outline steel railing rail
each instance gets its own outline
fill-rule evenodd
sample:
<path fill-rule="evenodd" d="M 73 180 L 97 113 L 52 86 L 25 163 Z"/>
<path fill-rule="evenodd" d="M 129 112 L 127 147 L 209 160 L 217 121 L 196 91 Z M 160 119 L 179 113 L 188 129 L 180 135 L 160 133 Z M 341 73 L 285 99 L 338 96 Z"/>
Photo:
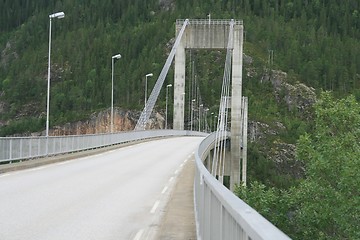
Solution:
<path fill-rule="evenodd" d="M 177 136 L 206 136 L 206 134 L 192 131 L 168 130 L 151 130 L 147 131 L 141 131 L 121 132 L 110 134 L 79 135 L 65 136 L 49 136 L 48 138 L 44 136 L 36 137 L 0 137 L 0 163 L 9 162 L 28 159 L 80 151 L 108 146 L 118 144 L 141 140 L 149 138 Z"/>
<path fill-rule="evenodd" d="M 188 19 L 189 24 L 194 25 L 208 25 L 206 24 L 215 25 L 229 25 L 229 24 L 232 20 L 232 19 L 194 19 Z M 177 19 L 176 22 L 177 25 L 181 25 L 187 20 L 185 19 Z M 234 20 L 233 19 L 235 25 L 243 25 L 243 21 L 241 20 Z"/>
<path fill-rule="evenodd" d="M 262 240 L 267 239 L 286 240 L 290 238 L 243 201 L 236 196 L 231 192 L 215 178 L 210 174 L 203 164 L 203 161 L 207 156 L 214 145 L 215 137 L 215 132 L 202 141 L 195 155 L 195 168 L 194 193 L 195 212 L 197 233 L 197 239 L 202 240 L 214 239 L 231 240 L 237 240 L 241 239 L 252 240 Z"/>

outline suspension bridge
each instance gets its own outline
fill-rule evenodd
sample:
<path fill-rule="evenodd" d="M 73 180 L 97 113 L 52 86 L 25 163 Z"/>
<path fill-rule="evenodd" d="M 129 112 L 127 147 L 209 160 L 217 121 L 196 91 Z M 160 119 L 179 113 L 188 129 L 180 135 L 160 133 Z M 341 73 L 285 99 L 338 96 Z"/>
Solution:
<path fill-rule="evenodd" d="M 0 238 L 11 239 L 101 239 L 152 239 L 156 237 L 154 226 L 158 223 L 160 217 L 159 208 L 166 203 L 166 192 L 170 191 L 171 183 L 186 162 L 191 158 L 195 159 L 194 204 L 197 239 L 289 239 L 287 236 L 231 192 L 236 183 L 246 185 L 247 145 L 247 98 L 242 95 L 243 22 L 238 20 L 185 19 L 176 21 L 176 40 L 135 127 L 134 132 L 60 137 L 0 138 L 0 163 L 5 163 L 0 170 L 4 172 L 0 177 L 0 190 L 2 194 L 0 214 Z M 210 134 L 184 129 L 185 103 L 184 95 L 185 88 L 186 49 L 225 49 L 226 53 L 216 131 Z M 148 130 L 148 122 L 173 60 L 175 65 L 174 78 L 174 109 L 173 130 Z M 38 165 L 39 157 L 42 161 L 51 155 L 82 152 L 91 149 L 101 149 L 109 146 L 116 146 L 113 150 L 91 156 L 82 156 L 76 161 L 67 161 L 35 168 L 30 168 Z M 224 186 L 224 178 L 230 178 L 230 190 Z M 134 194 L 140 190 L 145 194 Z"/>

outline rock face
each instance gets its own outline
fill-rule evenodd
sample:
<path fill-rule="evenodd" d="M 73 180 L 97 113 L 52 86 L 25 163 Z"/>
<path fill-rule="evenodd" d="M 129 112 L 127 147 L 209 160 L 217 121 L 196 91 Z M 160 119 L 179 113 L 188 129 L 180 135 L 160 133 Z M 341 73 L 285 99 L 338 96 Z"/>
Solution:
<path fill-rule="evenodd" d="M 312 119 L 312 113 L 311 109 L 313 105 L 316 101 L 315 89 L 307 86 L 301 83 L 297 83 L 293 85 L 286 82 L 287 78 L 287 73 L 277 70 L 268 71 L 262 78 L 260 82 L 270 82 L 273 86 L 275 93 L 278 102 L 285 101 L 287 106 L 290 111 L 296 111 L 302 119 L 307 120 Z"/>
<path fill-rule="evenodd" d="M 249 121 L 248 130 L 249 141 L 258 143 L 259 151 L 263 153 L 269 159 L 273 161 L 276 165 L 278 172 L 284 174 L 289 174 L 296 178 L 300 178 L 304 176 L 305 172 L 303 164 L 299 161 L 296 160 L 296 145 L 287 143 L 282 141 L 280 135 L 286 131 L 286 127 L 280 122 L 271 123 L 271 126 L 268 124 L 256 121 Z M 264 83 L 271 82 L 277 102 L 286 105 L 289 111 L 295 112 L 297 116 L 306 121 L 313 119 L 313 112 L 312 107 L 316 100 L 315 90 L 301 83 L 290 84 L 287 80 L 287 73 L 277 70 L 269 70 L 261 77 L 260 82 Z M 248 77 L 256 76 L 250 67 L 248 70 Z"/>
<path fill-rule="evenodd" d="M 5 48 L 1 51 L 0 66 L 4 68 L 6 68 L 11 60 L 19 58 L 17 52 L 13 49 L 13 45 L 9 40 L 6 44 Z"/>
<path fill-rule="evenodd" d="M 295 144 L 291 144 L 280 141 L 278 137 L 281 132 L 286 130 L 285 126 L 279 122 L 274 123 L 274 126 L 271 126 L 265 123 L 254 121 L 249 121 L 248 126 L 248 138 L 250 142 L 256 142 L 259 146 L 259 150 L 267 156 L 267 158 L 272 160 L 276 165 L 278 172 L 284 174 L 289 174 L 296 178 L 300 178 L 304 176 L 305 172 L 303 164 L 300 161 L 296 160 L 296 148 Z"/>
<path fill-rule="evenodd" d="M 159 5 L 161 9 L 161 10 L 166 11 L 174 10 L 175 6 L 175 1 L 173 0 L 159 0 Z"/>
<path fill-rule="evenodd" d="M 6 103 L 0 100 L 0 116 L 6 112 Z M 0 127 L 1 127 L 5 125 L 5 121 L 0 120 Z M 0 91 L 0 98 L 3 96 L 4 92 L 2 91 Z"/>
<path fill-rule="evenodd" d="M 62 126 L 56 126 L 52 129 L 49 130 L 49 135 L 53 136 L 72 135 L 90 134 L 109 133 L 111 130 L 111 114 L 110 109 L 104 111 L 93 113 L 88 120 L 80 121 L 66 124 Z M 114 132 L 125 131 L 132 131 L 134 128 L 140 115 L 140 112 L 126 111 L 119 108 L 114 108 Z M 147 129 L 162 129 L 165 123 L 164 119 L 160 113 L 155 113 L 151 115 Z M 44 135 L 45 131 L 39 134 Z"/>

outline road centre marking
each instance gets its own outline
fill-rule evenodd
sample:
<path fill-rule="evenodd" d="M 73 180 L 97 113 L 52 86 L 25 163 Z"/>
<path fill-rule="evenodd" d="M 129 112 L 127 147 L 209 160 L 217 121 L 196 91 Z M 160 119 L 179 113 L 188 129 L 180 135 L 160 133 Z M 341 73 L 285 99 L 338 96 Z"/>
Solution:
<path fill-rule="evenodd" d="M 157 211 L 156 210 L 158 207 L 160 203 L 160 201 L 156 201 L 150 212 L 152 214 L 153 214 Z"/>
<path fill-rule="evenodd" d="M 140 240 L 142 235 L 144 231 L 143 229 L 142 229 L 138 231 L 133 240 Z"/>
<path fill-rule="evenodd" d="M 168 187 L 166 186 L 165 186 L 162 191 L 161 194 L 163 194 L 167 191 Z"/>

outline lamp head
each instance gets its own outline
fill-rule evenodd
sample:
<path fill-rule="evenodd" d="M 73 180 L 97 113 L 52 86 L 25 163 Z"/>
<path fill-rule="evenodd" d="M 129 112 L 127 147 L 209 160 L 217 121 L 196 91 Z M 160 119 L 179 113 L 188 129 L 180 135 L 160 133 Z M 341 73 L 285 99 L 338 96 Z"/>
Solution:
<path fill-rule="evenodd" d="M 50 19 L 55 18 L 56 18 L 60 19 L 65 17 L 65 16 L 64 12 L 56 12 L 58 13 L 54 13 L 50 15 L 49 16 Z"/>
<path fill-rule="evenodd" d="M 118 54 L 111 57 L 114 59 L 120 59 L 122 57 L 120 56 L 122 55 Z"/>
<path fill-rule="evenodd" d="M 153 75 L 153 73 L 148 73 L 150 74 L 146 74 L 146 77 L 152 77 Z"/>

